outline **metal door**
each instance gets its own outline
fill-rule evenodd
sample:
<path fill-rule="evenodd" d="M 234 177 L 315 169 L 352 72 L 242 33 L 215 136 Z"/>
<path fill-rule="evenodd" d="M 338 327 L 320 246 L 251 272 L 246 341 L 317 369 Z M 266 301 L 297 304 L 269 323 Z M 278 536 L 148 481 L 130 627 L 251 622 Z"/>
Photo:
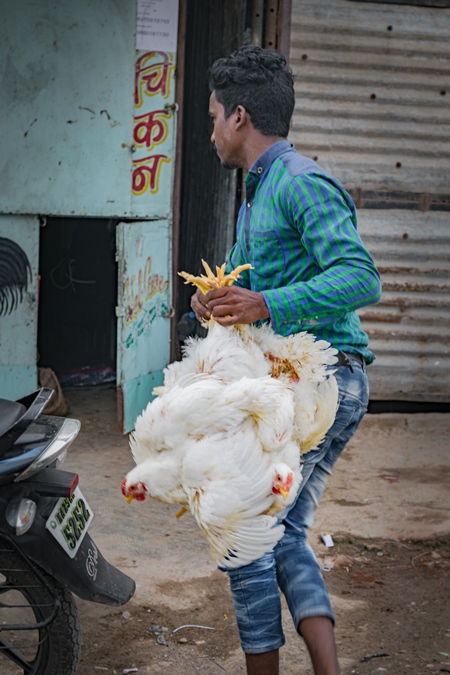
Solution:
<path fill-rule="evenodd" d="M 24 216 L 0 216 L 0 398 L 16 399 L 31 393 L 37 386 L 37 359 L 36 348 L 37 326 L 38 280 L 39 225 L 38 217 Z"/>
<path fill-rule="evenodd" d="M 117 228 L 118 290 L 118 305 L 117 309 L 118 323 L 117 371 L 119 429 L 124 434 L 133 429 L 136 418 L 152 398 L 152 389 L 163 382 L 163 369 L 169 363 L 170 350 L 171 285 L 170 270 L 170 220 L 156 220 L 142 222 L 120 223 Z"/>

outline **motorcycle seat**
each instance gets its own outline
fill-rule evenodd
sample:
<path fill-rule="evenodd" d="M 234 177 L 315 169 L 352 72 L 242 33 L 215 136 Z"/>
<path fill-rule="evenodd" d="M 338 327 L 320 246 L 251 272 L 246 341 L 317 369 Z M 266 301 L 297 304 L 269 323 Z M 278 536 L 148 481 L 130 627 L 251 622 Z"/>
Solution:
<path fill-rule="evenodd" d="M 5 399 L 0 399 L 0 437 L 7 433 L 25 413 L 27 409 L 23 404 Z"/>

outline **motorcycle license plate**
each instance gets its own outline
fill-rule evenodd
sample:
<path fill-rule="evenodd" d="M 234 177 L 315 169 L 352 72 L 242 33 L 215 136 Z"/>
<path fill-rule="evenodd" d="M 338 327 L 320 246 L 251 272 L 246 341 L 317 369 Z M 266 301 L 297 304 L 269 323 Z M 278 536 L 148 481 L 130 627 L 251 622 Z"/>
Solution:
<path fill-rule="evenodd" d="M 46 523 L 46 527 L 65 551 L 71 558 L 75 557 L 94 515 L 78 486 L 71 497 L 59 499 L 54 508 Z"/>

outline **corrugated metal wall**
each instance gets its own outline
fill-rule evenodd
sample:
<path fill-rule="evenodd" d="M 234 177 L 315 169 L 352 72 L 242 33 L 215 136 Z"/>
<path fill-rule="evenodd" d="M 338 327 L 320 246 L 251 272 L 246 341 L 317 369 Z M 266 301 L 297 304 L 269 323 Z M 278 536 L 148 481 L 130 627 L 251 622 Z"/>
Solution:
<path fill-rule="evenodd" d="M 295 72 L 297 103 L 290 137 L 300 152 L 315 159 L 350 190 L 358 206 L 360 230 L 381 271 L 383 282 L 383 296 L 380 305 L 359 312 L 378 360 L 369 370 L 372 399 L 424 400 L 450 400 L 450 295 L 450 186 L 450 10 L 341 0 L 293 0 L 290 64 Z"/>
<path fill-rule="evenodd" d="M 377 262 L 383 281 L 382 301 L 379 305 L 359 311 L 365 329 L 369 334 L 372 348 L 377 355 L 377 361 L 369 369 L 371 398 L 398 400 L 450 400 L 450 351 L 449 347 L 450 325 L 450 267 L 449 262 L 450 240 L 449 213 L 435 212 L 420 213 L 403 210 L 365 210 L 359 210 L 359 229 L 364 241 Z"/>

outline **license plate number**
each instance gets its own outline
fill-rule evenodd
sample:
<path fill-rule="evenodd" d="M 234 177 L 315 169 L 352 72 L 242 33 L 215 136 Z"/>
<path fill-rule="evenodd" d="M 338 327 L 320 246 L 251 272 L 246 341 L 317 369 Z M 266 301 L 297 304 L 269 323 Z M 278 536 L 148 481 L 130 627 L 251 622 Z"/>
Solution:
<path fill-rule="evenodd" d="M 54 508 L 46 523 L 46 527 L 55 538 L 68 555 L 69 557 L 74 558 L 80 546 L 94 515 L 78 486 L 71 497 L 59 499 Z"/>

